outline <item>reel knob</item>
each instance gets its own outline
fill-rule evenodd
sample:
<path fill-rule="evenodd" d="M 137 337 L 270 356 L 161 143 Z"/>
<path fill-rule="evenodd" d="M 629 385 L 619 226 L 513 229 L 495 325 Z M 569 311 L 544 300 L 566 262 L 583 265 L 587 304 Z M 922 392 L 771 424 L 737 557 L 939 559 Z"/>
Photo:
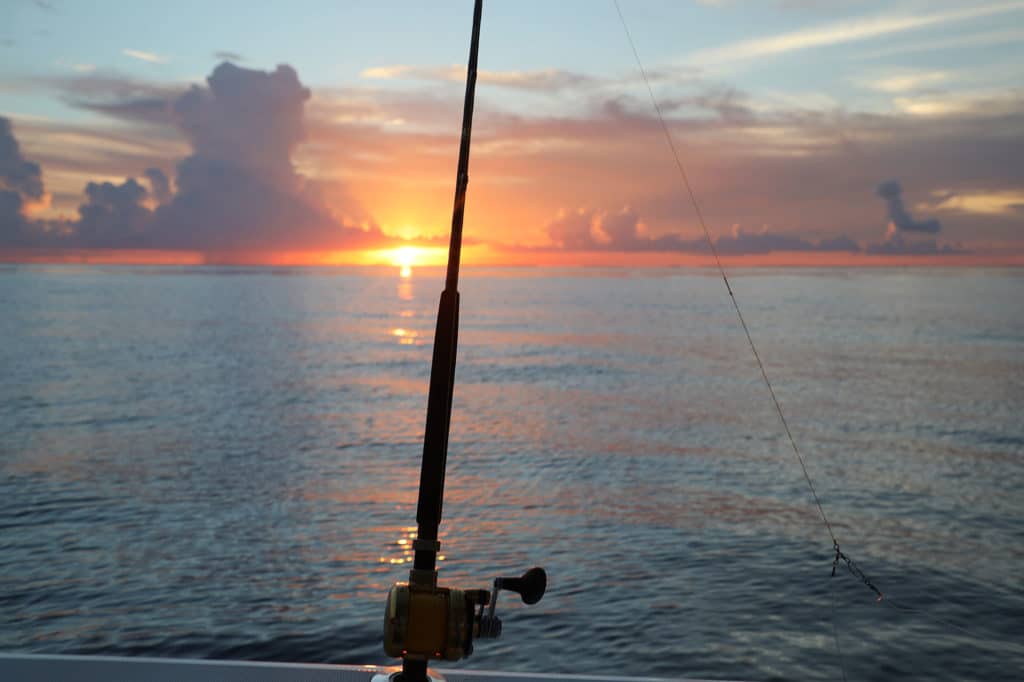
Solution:
<path fill-rule="evenodd" d="M 523 602 L 528 605 L 538 603 L 545 593 L 547 581 L 546 573 L 542 567 L 533 567 L 519 577 L 500 577 L 495 579 L 495 588 L 512 591 L 520 594 Z"/>

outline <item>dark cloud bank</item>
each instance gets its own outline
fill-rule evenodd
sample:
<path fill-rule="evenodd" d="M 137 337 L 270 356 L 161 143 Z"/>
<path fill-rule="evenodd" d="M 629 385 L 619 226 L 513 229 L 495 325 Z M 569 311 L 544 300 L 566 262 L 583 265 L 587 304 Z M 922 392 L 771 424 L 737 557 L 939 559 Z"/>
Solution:
<path fill-rule="evenodd" d="M 548 235 L 557 246 L 566 250 L 622 252 L 699 252 L 707 250 L 707 241 L 702 238 L 689 240 L 673 234 L 655 237 L 644 234 L 641 218 L 633 209 L 627 207 L 617 212 L 609 213 L 587 210 L 564 213 L 547 226 Z M 718 253 L 727 255 L 762 254 L 779 251 L 794 252 L 814 251 L 829 252 L 859 252 L 862 248 L 854 241 L 846 237 L 814 241 L 795 236 L 768 232 L 747 232 L 735 226 L 732 233 L 713 240 Z"/>
<path fill-rule="evenodd" d="M 878 186 L 877 193 L 888 201 L 890 224 L 883 241 L 864 245 L 845 235 L 821 240 L 811 240 L 796 236 L 768 231 L 748 232 L 735 225 L 731 233 L 713 239 L 715 250 L 722 255 L 765 254 L 775 252 L 840 252 L 897 255 L 923 255 L 965 253 L 961 248 L 940 244 L 934 239 L 908 239 L 903 233 L 938 233 L 942 227 L 937 220 L 916 221 L 905 211 L 900 197 L 902 190 L 898 181 L 887 181 Z M 603 212 L 584 209 L 563 213 L 547 226 L 548 236 L 559 249 L 571 251 L 638 252 L 703 252 L 708 250 L 706 238 L 687 240 L 673 233 L 656 237 L 645 235 L 641 218 L 633 209 L 627 207 L 617 212 Z"/>
<path fill-rule="evenodd" d="M 225 61 L 214 70 L 205 87 L 195 86 L 166 102 L 151 98 L 143 103 L 152 121 L 170 120 L 189 142 L 193 152 L 177 164 L 174 184 L 160 168 L 143 169 L 144 183 L 131 177 L 120 184 L 89 182 L 76 221 L 28 221 L 24 209 L 30 202 L 44 199 L 41 167 L 23 158 L 8 120 L 0 118 L 0 245 L 9 247 L 178 249 L 208 252 L 307 250 L 379 245 L 388 241 L 377 228 L 359 229 L 334 216 L 321 199 L 318 185 L 296 172 L 291 157 L 304 136 L 304 106 L 310 95 L 292 68 L 280 65 L 272 72 L 244 69 Z"/>

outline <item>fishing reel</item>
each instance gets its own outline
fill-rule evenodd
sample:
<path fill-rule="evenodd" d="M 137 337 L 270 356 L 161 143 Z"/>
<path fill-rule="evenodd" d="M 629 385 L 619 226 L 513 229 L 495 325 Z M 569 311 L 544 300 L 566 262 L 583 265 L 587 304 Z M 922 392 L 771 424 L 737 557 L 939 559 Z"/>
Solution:
<path fill-rule="evenodd" d="M 397 583 L 391 588 L 387 600 L 384 628 L 384 649 L 389 656 L 421 661 L 436 659 L 454 661 L 472 655 L 474 638 L 498 638 L 502 629 L 501 620 L 495 614 L 497 599 L 502 589 L 519 593 L 525 605 L 536 604 L 545 592 L 547 579 L 544 569 L 536 566 L 519 577 L 499 577 L 494 580 L 493 593 L 483 589 L 465 590 L 437 586 L 437 571 L 411 570 L 409 583 Z"/>

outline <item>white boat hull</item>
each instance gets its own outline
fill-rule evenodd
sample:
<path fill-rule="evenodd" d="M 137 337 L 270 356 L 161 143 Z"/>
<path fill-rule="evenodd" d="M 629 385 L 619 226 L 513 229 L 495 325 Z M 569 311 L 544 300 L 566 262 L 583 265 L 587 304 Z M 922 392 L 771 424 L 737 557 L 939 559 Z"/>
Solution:
<path fill-rule="evenodd" d="M 371 682 L 376 675 L 386 676 L 398 669 L 393 667 L 290 663 L 93 656 L 73 656 L 14 654 L 0 654 L 0 680 L 7 682 L 309 682 Z M 664 678 L 611 676 L 559 675 L 486 671 L 431 669 L 432 678 L 440 682 L 669 682 Z"/>

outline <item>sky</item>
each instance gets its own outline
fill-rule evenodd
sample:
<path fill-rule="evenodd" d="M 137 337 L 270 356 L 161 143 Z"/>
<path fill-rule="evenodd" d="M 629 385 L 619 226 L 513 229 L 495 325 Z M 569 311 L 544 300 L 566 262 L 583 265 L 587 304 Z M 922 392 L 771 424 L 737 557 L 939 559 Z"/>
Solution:
<path fill-rule="evenodd" d="M 959 2 L 940 0 L 620 0 L 619 5 L 665 123 L 660 121 L 613 1 L 488 0 L 484 6 L 463 257 L 471 264 L 707 264 L 709 236 L 722 258 L 739 263 L 839 265 L 889 263 L 1024 264 L 1024 0 Z M 0 260 L 433 264 L 443 260 L 451 216 L 472 2 L 175 2 L 72 2 L 65 0 L 0 0 Z M 693 189 L 708 235 L 682 182 L 666 130 Z"/>

